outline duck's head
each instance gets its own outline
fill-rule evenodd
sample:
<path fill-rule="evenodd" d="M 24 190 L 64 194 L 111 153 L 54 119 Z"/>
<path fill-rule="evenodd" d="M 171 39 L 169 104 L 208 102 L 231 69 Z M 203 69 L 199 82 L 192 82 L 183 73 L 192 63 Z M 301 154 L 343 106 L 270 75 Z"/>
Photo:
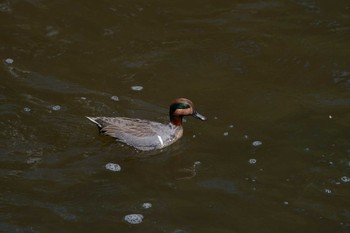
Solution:
<path fill-rule="evenodd" d="M 207 120 L 207 118 L 195 111 L 194 108 L 192 101 L 189 100 L 185 98 L 178 98 L 171 103 L 170 108 L 169 114 L 171 123 L 177 126 L 181 126 L 182 124 L 182 120 L 183 116 L 192 116 L 203 121 Z"/>

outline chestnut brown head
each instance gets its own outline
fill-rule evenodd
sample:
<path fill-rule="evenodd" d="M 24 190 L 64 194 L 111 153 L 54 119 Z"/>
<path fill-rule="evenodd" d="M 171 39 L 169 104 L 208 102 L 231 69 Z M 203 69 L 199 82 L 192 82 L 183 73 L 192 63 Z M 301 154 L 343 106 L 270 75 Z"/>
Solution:
<path fill-rule="evenodd" d="M 170 106 L 169 114 L 170 118 L 170 121 L 175 125 L 181 126 L 182 124 L 182 120 L 183 116 L 192 116 L 203 121 L 207 120 L 207 118 L 200 114 L 196 111 L 195 112 L 193 102 L 185 98 L 179 98 L 175 100 L 174 100 Z"/>

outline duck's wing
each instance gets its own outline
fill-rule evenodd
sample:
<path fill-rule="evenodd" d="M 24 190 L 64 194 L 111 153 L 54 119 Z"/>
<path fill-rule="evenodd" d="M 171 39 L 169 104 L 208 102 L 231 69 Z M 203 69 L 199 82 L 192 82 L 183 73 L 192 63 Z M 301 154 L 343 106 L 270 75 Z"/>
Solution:
<path fill-rule="evenodd" d="M 150 150 L 162 147 L 163 146 L 163 142 L 157 132 L 165 126 L 160 123 L 146 120 L 118 117 L 114 118 L 110 117 L 103 117 L 93 118 L 87 118 L 99 126 L 101 132 L 105 134 L 115 138 L 119 141 L 126 143 L 137 148 L 141 150 Z"/>
<path fill-rule="evenodd" d="M 122 117 L 90 117 L 86 116 L 86 118 L 90 120 L 90 121 L 94 123 L 101 129 L 110 125 L 121 125 L 122 122 L 126 122 L 129 120 L 127 119 L 131 120 L 132 119 Z"/>
<path fill-rule="evenodd" d="M 105 126 L 106 127 L 101 128 L 101 132 L 113 137 L 119 138 L 119 135 L 123 134 L 131 135 L 137 137 L 147 137 L 157 135 L 156 130 L 154 127 L 159 127 L 163 124 L 160 123 L 148 121 L 135 121 L 134 118 L 131 122 L 126 120 L 122 121 L 117 124 L 113 124 Z"/>

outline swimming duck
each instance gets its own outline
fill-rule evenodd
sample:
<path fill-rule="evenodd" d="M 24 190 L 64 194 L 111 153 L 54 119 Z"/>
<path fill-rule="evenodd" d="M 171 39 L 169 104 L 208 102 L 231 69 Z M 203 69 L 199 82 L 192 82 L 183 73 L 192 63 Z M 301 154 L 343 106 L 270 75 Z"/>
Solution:
<path fill-rule="evenodd" d="M 182 122 L 183 116 L 192 116 L 205 122 L 206 118 L 194 110 L 193 103 L 189 100 L 185 98 L 178 98 L 171 103 L 169 112 L 170 120 L 169 124 L 164 124 L 157 122 L 146 120 L 133 118 L 119 117 L 86 117 L 91 121 L 97 125 L 102 133 L 117 139 L 117 141 L 123 142 L 140 150 L 145 151 L 160 149 L 170 145 L 183 136 L 183 129 Z"/>

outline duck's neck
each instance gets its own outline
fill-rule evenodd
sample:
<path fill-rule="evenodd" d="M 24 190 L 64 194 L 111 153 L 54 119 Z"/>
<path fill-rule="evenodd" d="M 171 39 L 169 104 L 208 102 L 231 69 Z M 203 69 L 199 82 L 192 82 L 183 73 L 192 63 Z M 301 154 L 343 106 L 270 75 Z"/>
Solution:
<path fill-rule="evenodd" d="M 178 126 L 182 126 L 182 120 L 183 116 L 179 116 L 175 115 L 177 116 L 172 115 L 171 117 L 170 115 L 170 122 L 175 125 Z"/>

